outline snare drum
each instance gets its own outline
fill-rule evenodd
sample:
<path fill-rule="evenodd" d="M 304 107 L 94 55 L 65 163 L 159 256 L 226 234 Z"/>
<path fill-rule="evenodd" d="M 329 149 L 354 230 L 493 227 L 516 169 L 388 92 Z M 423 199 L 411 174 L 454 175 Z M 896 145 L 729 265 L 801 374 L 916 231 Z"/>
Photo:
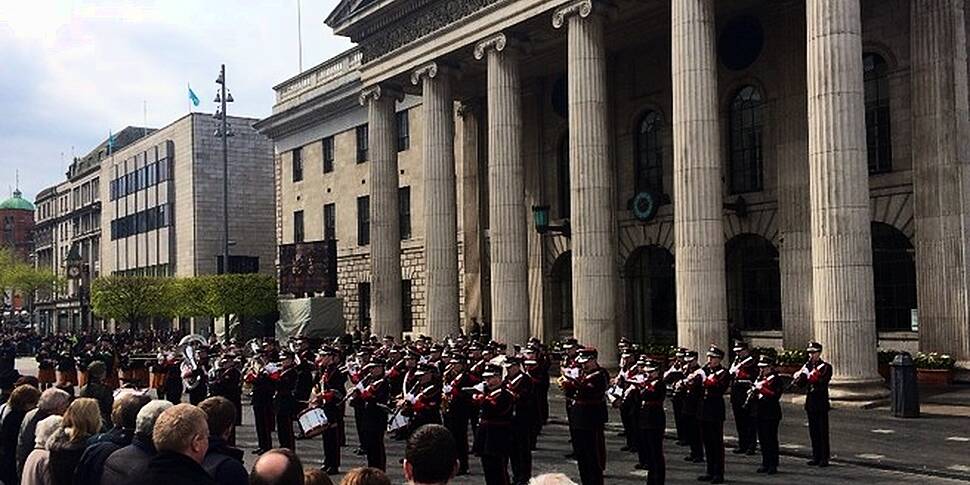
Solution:
<path fill-rule="evenodd" d="M 312 438 L 322 434 L 330 424 L 325 412 L 322 408 L 315 407 L 304 410 L 298 417 L 298 422 L 305 438 Z"/>

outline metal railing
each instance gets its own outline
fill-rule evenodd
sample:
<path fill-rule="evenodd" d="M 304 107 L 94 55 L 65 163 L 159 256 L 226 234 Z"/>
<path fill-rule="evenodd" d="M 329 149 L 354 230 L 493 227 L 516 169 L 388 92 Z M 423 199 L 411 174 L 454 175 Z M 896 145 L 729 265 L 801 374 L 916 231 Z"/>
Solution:
<path fill-rule="evenodd" d="M 354 48 L 320 64 L 297 76 L 274 87 L 277 103 L 291 99 L 309 90 L 322 85 L 349 73 L 358 70 L 361 65 L 361 52 L 358 48 Z"/>

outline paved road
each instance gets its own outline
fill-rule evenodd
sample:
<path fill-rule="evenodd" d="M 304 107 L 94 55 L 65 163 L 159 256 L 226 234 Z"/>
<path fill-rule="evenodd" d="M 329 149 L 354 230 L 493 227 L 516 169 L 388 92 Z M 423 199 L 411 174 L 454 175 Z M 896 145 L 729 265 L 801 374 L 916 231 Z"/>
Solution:
<path fill-rule="evenodd" d="M 760 457 L 737 456 L 727 452 L 726 477 L 729 483 L 746 484 L 833 484 L 864 480 L 868 484 L 890 484 L 919 481 L 923 484 L 953 484 L 970 482 L 970 423 L 963 417 L 929 416 L 916 420 L 901 420 L 887 417 L 888 411 L 836 409 L 832 416 L 833 466 L 823 469 L 805 466 L 802 454 L 808 453 L 808 435 L 803 413 L 796 405 L 786 404 L 781 434 L 783 451 L 779 475 L 771 477 L 753 473 L 760 463 Z M 546 427 L 534 456 L 535 473 L 560 471 L 579 479 L 575 462 L 563 458 L 569 448 L 567 428 L 562 423 L 562 403 L 555 394 L 551 407 L 553 423 Z M 645 482 L 645 472 L 635 471 L 635 455 L 619 451 L 624 439 L 617 436 L 613 423 L 607 435 L 608 465 L 606 484 L 632 484 Z M 699 483 L 694 480 L 703 472 L 703 465 L 686 463 L 682 459 L 685 452 L 668 440 L 666 446 L 668 484 Z M 251 466 L 256 456 L 248 452 L 256 447 L 256 439 L 250 407 L 245 407 L 244 426 L 237 430 L 238 445 L 247 450 L 247 466 Z M 297 451 L 307 466 L 319 466 L 322 461 L 322 440 L 298 440 Z M 343 449 L 341 471 L 364 465 L 364 460 L 350 452 L 357 442 L 352 419 L 348 419 L 347 432 L 350 447 Z M 396 484 L 404 481 L 397 461 L 403 456 L 403 442 L 388 440 L 389 475 Z M 452 482 L 458 485 L 483 484 L 480 463 L 474 457 L 471 462 L 471 475 Z M 22 373 L 32 373 L 37 370 L 31 359 L 17 361 Z M 733 438 L 733 422 L 724 423 L 729 441 Z M 614 423 L 619 421 L 618 416 L 612 416 Z"/>

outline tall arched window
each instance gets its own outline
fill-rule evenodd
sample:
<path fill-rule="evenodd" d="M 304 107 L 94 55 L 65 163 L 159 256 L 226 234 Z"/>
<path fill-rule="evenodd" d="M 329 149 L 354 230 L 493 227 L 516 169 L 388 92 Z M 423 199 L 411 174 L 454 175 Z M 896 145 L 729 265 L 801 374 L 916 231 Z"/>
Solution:
<path fill-rule="evenodd" d="M 732 325 L 739 330 L 777 330 L 781 328 L 780 270 L 777 250 L 770 241 L 759 235 L 751 234 L 742 234 L 730 239 L 726 245 L 726 265 L 728 308 L 728 315 Z"/>
<path fill-rule="evenodd" d="M 764 120 L 764 105 L 761 93 L 753 86 L 745 86 L 737 92 L 730 106 L 729 126 L 730 187 L 732 193 L 740 193 L 760 191 L 763 187 L 762 135 Z"/>
<path fill-rule="evenodd" d="M 888 67 L 886 62 L 880 55 L 873 53 L 865 53 L 863 57 L 866 137 L 868 160 L 868 168 L 870 173 L 884 173 L 892 170 L 891 125 L 890 102 L 888 80 Z"/>
<path fill-rule="evenodd" d="M 640 118 L 637 126 L 635 150 L 635 189 L 637 193 L 647 190 L 653 190 L 663 194 L 663 166 L 662 129 L 663 119 L 657 111 L 649 111 Z"/>
<path fill-rule="evenodd" d="M 674 272 L 674 257 L 666 248 L 654 245 L 637 248 L 627 261 L 624 273 L 627 282 L 629 314 L 632 321 L 633 335 L 637 341 L 658 340 L 669 340 L 672 335 L 676 341 L 676 306 Z"/>
<path fill-rule="evenodd" d="M 873 222 L 871 225 L 872 237 L 874 292 L 877 329 L 881 331 L 908 331 L 912 329 L 912 310 L 917 308 L 916 273 L 913 247 L 906 235 L 894 227 L 885 223 Z"/>
<path fill-rule="evenodd" d="M 571 208 L 570 203 L 570 174 L 569 147 L 568 134 L 560 139 L 557 155 L 558 187 L 559 205 L 559 217 L 566 218 L 570 217 Z"/>

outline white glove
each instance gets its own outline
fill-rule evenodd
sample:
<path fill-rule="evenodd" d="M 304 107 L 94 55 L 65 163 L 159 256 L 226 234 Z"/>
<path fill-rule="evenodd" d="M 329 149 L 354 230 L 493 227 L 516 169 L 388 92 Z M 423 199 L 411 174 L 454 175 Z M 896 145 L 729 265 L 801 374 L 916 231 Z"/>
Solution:
<path fill-rule="evenodd" d="M 452 387 L 450 384 L 446 384 L 442 386 L 442 390 L 444 394 L 450 394 L 452 391 Z"/>
<path fill-rule="evenodd" d="M 486 383 L 482 382 L 473 387 L 477 392 L 484 393 L 485 391 L 485 384 Z"/>
<path fill-rule="evenodd" d="M 359 391 L 363 391 L 365 388 L 362 380 L 355 385 L 355 388 Z"/>
<path fill-rule="evenodd" d="M 409 393 L 404 396 L 404 397 L 407 402 L 413 405 L 416 401 L 416 396 L 410 393 Z"/>

